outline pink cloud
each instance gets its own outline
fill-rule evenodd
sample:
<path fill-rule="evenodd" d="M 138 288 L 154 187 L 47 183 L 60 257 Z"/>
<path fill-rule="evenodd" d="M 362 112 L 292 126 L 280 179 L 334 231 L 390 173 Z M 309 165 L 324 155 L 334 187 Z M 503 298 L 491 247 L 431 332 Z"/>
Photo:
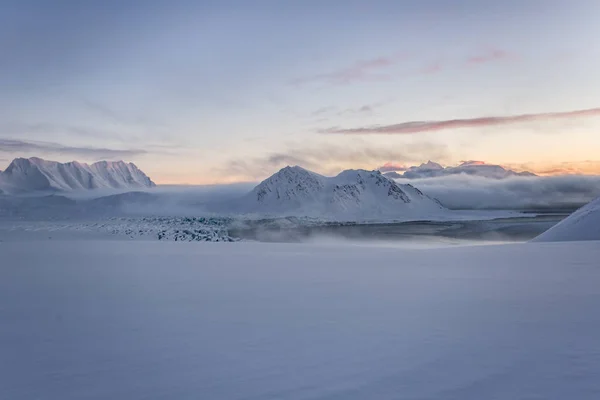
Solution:
<path fill-rule="evenodd" d="M 481 64 L 511 58 L 512 56 L 511 54 L 503 50 L 499 49 L 493 49 L 484 53 L 467 58 L 467 64 Z"/>
<path fill-rule="evenodd" d="M 322 133 L 333 134 L 412 134 L 424 132 L 439 131 L 449 129 L 474 128 L 496 126 L 518 123 L 548 120 L 575 118 L 596 117 L 600 116 L 600 108 L 595 108 L 591 109 L 579 110 L 564 112 L 558 112 L 501 116 L 483 117 L 467 119 L 441 120 L 437 121 L 413 121 L 390 125 L 382 125 L 369 127 L 347 128 L 331 128 L 319 131 Z"/>
<path fill-rule="evenodd" d="M 461 161 L 461 165 L 465 166 L 470 165 L 486 165 L 486 162 L 482 161 L 474 160 L 468 160 L 466 161 Z"/>
<path fill-rule="evenodd" d="M 402 171 L 406 171 L 408 168 L 404 165 L 391 162 L 388 162 L 381 166 L 376 169 L 382 172 Z"/>

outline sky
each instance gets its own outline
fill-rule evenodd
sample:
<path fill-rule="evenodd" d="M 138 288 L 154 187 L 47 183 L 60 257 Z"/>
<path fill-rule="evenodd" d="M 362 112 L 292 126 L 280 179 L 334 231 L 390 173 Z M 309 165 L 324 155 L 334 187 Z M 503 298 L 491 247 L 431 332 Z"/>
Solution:
<path fill-rule="evenodd" d="M 206 184 L 254 181 L 266 177 L 287 165 L 298 165 L 329 176 L 349 168 L 374 169 L 384 165 L 409 166 L 432 160 L 451 166 L 470 159 L 550 175 L 570 173 L 600 174 L 600 47 L 594 44 L 600 33 L 600 2 L 596 0 L 453 0 L 316 0 L 222 0 L 218 1 L 164 0 L 116 0 L 90 1 L 68 0 L 0 0 L 0 170 L 16 157 L 36 156 L 58 161 L 124 160 L 134 162 L 159 184 Z"/>

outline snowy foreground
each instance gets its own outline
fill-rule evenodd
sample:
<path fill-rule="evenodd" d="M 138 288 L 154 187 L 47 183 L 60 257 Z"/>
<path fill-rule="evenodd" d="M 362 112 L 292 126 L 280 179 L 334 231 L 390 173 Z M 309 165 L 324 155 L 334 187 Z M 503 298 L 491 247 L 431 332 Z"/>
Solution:
<path fill-rule="evenodd" d="M 487 399 L 599 399 L 600 391 L 600 242 L 545 243 L 418 249 L 334 244 L 190 243 L 130 241 L 17 241 L 0 244 L 0 399 Z"/>

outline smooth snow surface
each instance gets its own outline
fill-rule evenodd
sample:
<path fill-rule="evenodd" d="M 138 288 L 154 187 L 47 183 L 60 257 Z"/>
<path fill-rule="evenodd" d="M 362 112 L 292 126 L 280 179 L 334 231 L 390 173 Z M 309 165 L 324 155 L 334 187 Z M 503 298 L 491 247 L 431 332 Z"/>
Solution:
<path fill-rule="evenodd" d="M 132 163 L 126 163 L 122 161 L 114 162 L 101 161 L 90 165 L 77 162 L 62 163 L 35 158 L 16 158 L 5 171 L 0 173 L 0 185 L 8 192 L 19 193 L 35 191 L 59 191 L 86 190 L 104 188 L 119 189 L 144 188 L 156 186 L 147 176 Z"/>
<path fill-rule="evenodd" d="M 596 240 L 600 240 L 600 197 L 575 212 L 571 215 L 533 240 L 539 242 L 573 241 Z"/>
<path fill-rule="evenodd" d="M 378 219 L 391 219 L 395 220 L 438 218 L 450 212 L 434 199 L 427 196 L 411 185 L 401 185 L 386 177 L 378 171 L 354 170 L 346 170 L 334 177 L 326 177 L 296 166 L 284 168 L 255 187 L 254 190 L 230 208 L 239 213 L 254 213 L 279 216 L 303 216 L 350 221 Z"/>
<path fill-rule="evenodd" d="M 51 241 L 0 243 L 0 399 L 223 399 L 407 399 L 484 400 L 506 399 L 583 400 L 600 398 L 600 242 L 522 244 L 418 250 L 387 247 L 261 244 L 252 243 L 218 244 L 137 242 Z"/>

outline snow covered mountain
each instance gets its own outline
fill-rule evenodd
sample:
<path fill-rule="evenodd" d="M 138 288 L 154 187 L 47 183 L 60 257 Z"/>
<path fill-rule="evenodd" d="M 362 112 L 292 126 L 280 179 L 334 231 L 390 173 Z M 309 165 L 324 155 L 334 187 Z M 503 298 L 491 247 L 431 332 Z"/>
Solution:
<path fill-rule="evenodd" d="M 419 179 L 461 174 L 471 175 L 476 176 L 493 179 L 502 179 L 510 177 L 523 176 L 537 176 L 529 172 L 516 172 L 498 165 L 489 164 L 479 161 L 467 161 L 462 163 L 458 166 L 445 168 L 441 165 L 431 161 L 417 166 L 410 167 L 402 174 L 393 171 L 384 174 L 393 179 L 405 178 L 406 179 Z"/>
<path fill-rule="evenodd" d="M 240 200 L 235 208 L 238 213 L 257 213 L 271 215 L 302 216 L 348 220 L 387 219 L 404 220 L 409 219 L 425 219 L 431 216 L 438 216 L 448 211 L 438 201 L 427 196 L 411 185 L 401 185 L 386 177 L 378 171 L 354 170 L 347 170 L 334 177 L 326 177 L 296 166 L 284 168 L 258 185 L 247 195 Z"/>
<path fill-rule="evenodd" d="M 122 189 L 155 187 L 153 181 L 133 164 L 121 161 L 113 162 L 102 161 L 90 165 L 74 161 L 66 163 L 62 163 L 35 158 L 17 158 L 10 164 L 6 170 L 0 173 L 0 187 L 4 192 L 13 193 L 19 193 L 35 191 L 57 191 L 88 190 L 101 188 Z"/>
<path fill-rule="evenodd" d="M 600 240 L 600 198 L 597 199 L 584 206 L 533 240 L 533 241 L 538 242 L 575 241 Z"/>

